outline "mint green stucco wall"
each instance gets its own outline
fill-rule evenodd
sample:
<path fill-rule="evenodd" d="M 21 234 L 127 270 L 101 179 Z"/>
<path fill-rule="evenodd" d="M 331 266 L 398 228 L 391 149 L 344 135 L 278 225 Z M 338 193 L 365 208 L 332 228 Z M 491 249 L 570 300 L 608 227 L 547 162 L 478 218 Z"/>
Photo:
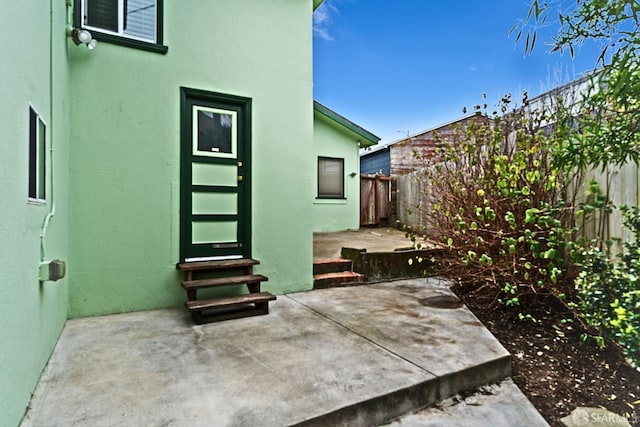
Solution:
<path fill-rule="evenodd" d="M 339 231 L 359 228 L 360 183 L 359 170 L 358 140 L 363 139 L 348 129 L 318 112 L 314 112 L 314 145 L 313 210 L 312 214 L 314 231 L 319 232 Z M 317 160 L 319 156 L 325 157 L 344 158 L 344 184 L 345 199 L 317 199 L 318 178 L 317 171 Z"/>
<path fill-rule="evenodd" d="M 5 35 L 0 42 L 0 130 L 0 193 L 3 199 L 0 208 L 0 426 L 15 426 L 20 422 L 39 377 L 50 355 L 66 319 L 67 311 L 67 279 L 39 284 L 38 269 L 40 258 L 39 237 L 43 220 L 51 206 L 51 200 L 45 205 L 27 203 L 28 187 L 28 161 L 29 105 L 34 107 L 46 122 L 47 144 L 55 143 L 55 183 L 56 211 L 46 235 L 46 255 L 48 259 L 58 258 L 68 262 L 67 243 L 67 185 L 68 127 L 65 117 L 68 113 L 68 94 L 66 64 L 65 20 L 64 2 L 55 1 L 53 43 L 50 45 L 50 1 L 32 1 L 20 2 L 0 0 L 0 27 Z M 49 46 L 53 46 L 53 102 L 50 102 Z M 51 105 L 54 113 L 52 121 Z"/>
<path fill-rule="evenodd" d="M 71 52 L 72 101 L 71 106 L 70 199 L 70 249 L 74 267 L 70 276 L 70 317 L 182 305 L 185 299 L 175 267 L 179 254 L 179 198 L 180 86 L 252 98 L 253 256 L 262 262 L 257 271 L 270 278 L 263 288 L 276 294 L 312 288 L 312 231 L 309 223 L 313 184 L 312 42 L 312 1 L 288 0 L 260 0 L 232 1 L 192 0 L 186 8 L 181 2 L 165 1 L 164 42 L 169 48 L 166 56 L 101 42 L 93 53 L 80 48 Z"/>

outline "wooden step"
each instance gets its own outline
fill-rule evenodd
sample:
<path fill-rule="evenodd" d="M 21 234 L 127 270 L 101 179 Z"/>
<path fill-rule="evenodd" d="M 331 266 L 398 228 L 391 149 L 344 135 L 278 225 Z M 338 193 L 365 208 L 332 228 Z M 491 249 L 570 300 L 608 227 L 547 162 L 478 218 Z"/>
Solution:
<path fill-rule="evenodd" d="M 199 324 L 209 322 L 266 314 L 269 312 L 268 303 L 277 298 L 268 292 L 261 292 L 261 282 L 268 281 L 268 277 L 253 273 L 253 266 L 260 264 L 257 260 L 246 258 L 177 263 L 176 268 L 184 272 L 184 279 L 181 283 L 187 294 L 187 301 L 185 305 L 190 311 L 195 322 Z M 198 289 L 234 285 L 246 285 L 250 294 L 227 297 L 221 297 L 198 300 Z"/>
<path fill-rule="evenodd" d="M 327 259 L 317 259 L 313 261 L 313 274 L 315 275 L 327 273 L 348 271 L 352 270 L 352 261 L 348 259 L 340 258 L 329 258 Z"/>
<path fill-rule="evenodd" d="M 268 303 L 278 298 L 267 292 L 256 293 L 227 297 L 224 297 L 192 301 L 188 301 L 184 304 L 191 312 L 194 321 L 199 324 L 239 318 L 260 315 L 269 314 Z"/>
<path fill-rule="evenodd" d="M 208 309 L 222 308 L 226 307 L 271 301 L 277 299 L 276 296 L 268 292 L 259 292 L 261 293 L 239 295 L 235 296 L 206 299 L 186 302 L 185 305 L 188 309 L 198 311 Z"/>
<path fill-rule="evenodd" d="M 231 285 L 253 284 L 268 281 L 267 277 L 257 274 L 259 275 L 247 275 L 217 278 L 183 281 L 182 284 L 183 288 L 189 290 Z"/>
<path fill-rule="evenodd" d="M 177 263 L 176 268 L 184 272 L 191 271 L 205 270 L 214 271 L 245 268 L 260 264 L 260 262 L 256 260 L 248 258 L 241 258 L 239 259 L 221 260 L 203 261 L 193 262 Z"/>
<path fill-rule="evenodd" d="M 364 284 L 365 282 L 364 275 L 350 271 L 345 271 L 341 272 L 337 272 L 320 274 L 314 275 L 314 289 L 321 289 L 335 287 L 341 287 Z"/>

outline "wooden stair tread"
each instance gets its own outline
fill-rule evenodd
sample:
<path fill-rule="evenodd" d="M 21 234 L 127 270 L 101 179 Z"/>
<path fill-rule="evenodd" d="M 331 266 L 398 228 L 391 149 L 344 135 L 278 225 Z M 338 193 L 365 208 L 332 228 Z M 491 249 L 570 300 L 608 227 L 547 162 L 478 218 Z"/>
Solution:
<path fill-rule="evenodd" d="M 313 262 L 313 274 L 315 275 L 335 272 L 350 271 L 352 270 L 352 261 L 348 259 L 340 258 L 326 258 L 324 259 L 315 259 Z"/>
<path fill-rule="evenodd" d="M 209 309 L 222 308 L 255 303 L 264 303 L 270 301 L 277 300 L 276 296 L 268 292 L 259 292 L 261 293 L 256 293 L 233 296 L 190 301 L 186 301 L 185 306 L 192 311 L 199 311 Z"/>
<path fill-rule="evenodd" d="M 262 282 L 264 281 L 268 281 L 268 278 L 259 274 L 257 275 L 248 275 L 225 277 L 220 278 L 202 279 L 187 281 L 183 281 L 182 284 L 183 288 L 188 289 L 195 289 L 231 285 L 237 285 Z"/>
<path fill-rule="evenodd" d="M 365 277 L 363 276 L 365 275 L 351 271 L 345 271 L 341 272 L 335 272 L 319 274 L 314 275 L 314 279 L 317 280 L 336 279 L 340 279 L 355 278 L 356 279 Z"/>
<path fill-rule="evenodd" d="M 340 258 L 324 258 L 320 259 L 315 259 L 313 260 L 313 264 L 318 264 L 337 263 L 350 263 L 351 261 L 350 259 Z"/>
<path fill-rule="evenodd" d="M 204 261 L 184 262 L 176 264 L 176 268 L 184 274 L 184 279 L 181 283 L 187 294 L 187 301 L 185 305 L 189 310 L 196 324 L 206 323 L 252 316 L 264 315 L 269 313 L 269 301 L 277 300 L 275 296 L 268 292 L 260 292 L 260 283 L 269 280 L 265 275 L 253 274 L 253 266 L 260 264 L 257 260 L 249 258 L 235 258 Z M 246 285 L 250 293 L 235 296 L 201 299 L 197 299 L 198 289 L 230 285 Z"/>
<path fill-rule="evenodd" d="M 351 271 L 343 271 L 341 272 L 331 272 L 314 275 L 314 289 L 324 289 L 334 287 L 339 287 L 365 284 L 365 275 Z"/>
<path fill-rule="evenodd" d="M 176 268 L 182 271 L 213 270 L 219 270 L 250 267 L 261 263 L 256 260 L 248 258 L 240 258 L 238 259 L 221 260 L 203 261 L 191 262 L 177 263 Z"/>

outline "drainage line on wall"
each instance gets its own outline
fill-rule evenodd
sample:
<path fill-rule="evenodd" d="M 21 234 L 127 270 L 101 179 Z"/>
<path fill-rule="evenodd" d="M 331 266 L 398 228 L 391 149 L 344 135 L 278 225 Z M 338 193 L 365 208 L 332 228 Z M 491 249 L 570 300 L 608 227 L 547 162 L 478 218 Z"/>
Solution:
<path fill-rule="evenodd" d="M 51 219 L 55 216 L 55 195 L 54 190 L 55 186 L 54 179 L 54 126 L 53 73 L 53 62 L 54 32 L 53 28 L 54 22 L 54 17 L 53 0 L 50 0 L 50 9 L 49 60 L 49 154 L 50 152 L 49 161 L 50 203 L 49 211 L 45 216 L 41 227 L 40 238 L 40 262 L 44 263 L 46 258 L 45 239 Z"/>

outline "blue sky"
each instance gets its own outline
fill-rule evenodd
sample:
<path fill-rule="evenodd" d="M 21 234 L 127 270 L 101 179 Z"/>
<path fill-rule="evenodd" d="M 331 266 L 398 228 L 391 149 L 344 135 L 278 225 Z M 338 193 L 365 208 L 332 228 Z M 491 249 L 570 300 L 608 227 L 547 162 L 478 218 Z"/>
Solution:
<path fill-rule="evenodd" d="M 487 93 L 488 105 L 493 106 L 506 93 L 512 93 L 517 100 L 524 89 L 533 97 L 560 84 L 567 83 L 593 68 L 599 52 L 595 46 L 584 46 L 576 51 L 576 56 L 572 59 L 569 54 L 550 54 L 546 44 L 557 31 L 557 23 L 552 22 L 539 30 L 537 45 L 533 55 L 525 57 L 523 41 L 515 44 L 515 35 L 509 36 L 510 27 L 527 16 L 529 0 L 448 1 L 444 0 L 326 0 L 314 15 L 314 98 L 325 105 L 382 138 L 382 143 L 388 143 L 419 132 L 462 117 L 462 108 L 483 103 L 482 93 Z"/>

